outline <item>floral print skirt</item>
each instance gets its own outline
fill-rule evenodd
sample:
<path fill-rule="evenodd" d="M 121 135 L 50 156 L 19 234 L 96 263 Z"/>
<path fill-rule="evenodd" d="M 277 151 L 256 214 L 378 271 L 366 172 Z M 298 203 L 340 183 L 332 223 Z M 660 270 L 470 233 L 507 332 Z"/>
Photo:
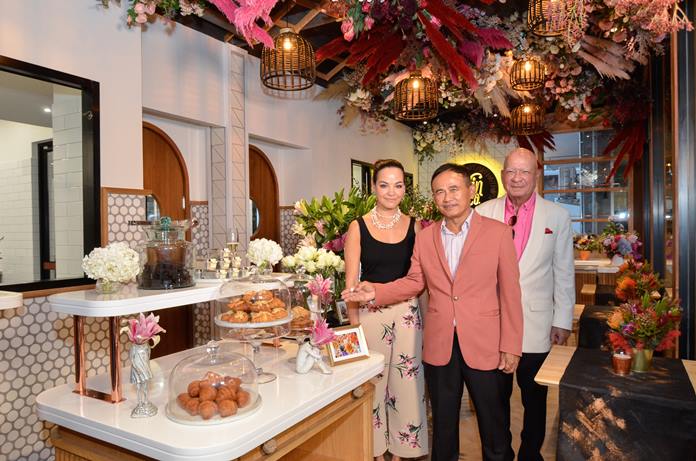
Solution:
<path fill-rule="evenodd" d="M 428 453 L 428 442 L 422 357 L 422 319 L 416 299 L 387 306 L 379 306 L 361 309 L 359 313 L 360 322 L 363 327 L 370 350 L 382 353 L 385 357 L 385 370 L 373 380 L 376 388 L 373 406 L 374 457 L 382 455 L 387 451 L 401 457 L 418 457 Z"/>

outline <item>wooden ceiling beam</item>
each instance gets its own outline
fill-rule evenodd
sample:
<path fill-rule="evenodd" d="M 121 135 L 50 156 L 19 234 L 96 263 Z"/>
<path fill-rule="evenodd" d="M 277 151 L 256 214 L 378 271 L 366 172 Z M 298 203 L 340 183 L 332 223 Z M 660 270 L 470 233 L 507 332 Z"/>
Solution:
<path fill-rule="evenodd" d="M 296 2 L 295 0 L 287 0 L 278 10 L 271 15 L 272 24 L 264 26 L 266 31 L 270 30 L 274 25 L 280 27 L 279 20 L 282 24 L 282 20 L 292 9 L 295 6 Z"/>
<path fill-rule="evenodd" d="M 325 80 L 329 80 L 333 78 L 336 74 L 344 68 L 346 67 L 346 65 L 347 59 L 344 59 L 344 60 L 337 64 L 332 70 L 327 73 L 326 72 L 326 76 Z"/>
<path fill-rule="evenodd" d="M 308 11 L 306 15 L 294 26 L 294 30 L 297 34 L 306 27 L 316 16 L 321 13 L 317 10 L 313 9 Z"/>

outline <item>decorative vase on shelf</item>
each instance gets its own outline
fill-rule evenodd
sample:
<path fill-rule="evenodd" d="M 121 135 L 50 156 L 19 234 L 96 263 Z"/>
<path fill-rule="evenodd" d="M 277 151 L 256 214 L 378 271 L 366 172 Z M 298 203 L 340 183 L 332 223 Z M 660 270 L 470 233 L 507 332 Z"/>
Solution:
<path fill-rule="evenodd" d="M 624 259 L 620 254 L 616 254 L 612 256 L 611 261 L 611 265 L 616 266 L 620 266 L 624 263 Z"/>
<path fill-rule="evenodd" d="M 129 353 L 131 364 L 130 382 L 136 385 L 137 391 L 137 403 L 130 416 L 134 418 L 150 417 L 157 414 L 157 407 L 148 400 L 148 385 L 153 376 L 150 366 L 150 344 L 148 342 L 143 344 L 132 343 Z"/>
<path fill-rule="evenodd" d="M 96 282 L 95 291 L 99 294 L 112 294 L 117 292 L 121 287 L 121 283 L 105 279 L 98 279 Z"/>
<path fill-rule="evenodd" d="M 579 259 L 582 260 L 587 260 L 589 259 L 591 255 L 591 251 L 587 250 L 579 250 Z"/>
<path fill-rule="evenodd" d="M 635 372 L 646 372 L 650 370 L 652 365 L 653 351 L 652 349 L 639 349 L 633 348 L 632 353 L 633 358 L 632 361 L 631 370 Z"/>

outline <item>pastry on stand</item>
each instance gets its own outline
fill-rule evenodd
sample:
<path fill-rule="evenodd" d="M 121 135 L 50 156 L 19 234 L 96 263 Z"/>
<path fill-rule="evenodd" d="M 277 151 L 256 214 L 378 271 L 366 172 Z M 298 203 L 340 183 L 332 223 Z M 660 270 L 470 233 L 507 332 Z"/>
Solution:
<path fill-rule="evenodd" d="M 216 313 L 214 322 L 220 333 L 221 339 L 229 339 L 249 343 L 252 347 L 252 355 L 251 360 L 255 362 L 255 358 L 263 341 L 271 340 L 285 336 L 290 332 L 293 315 L 290 294 L 284 282 L 275 279 L 265 278 L 261 282 L 249 284 L 249 289 L 241 296 L 228 296 L 232 293 L 239 293 L 239 283 L 224 284 L 220 289 L 221 297 L 215 301 Z M 277 376 L 271 373 L 264 372 L 261 368 L 257 368 L 257 381 L 261 384 L 273 381 Z"/>

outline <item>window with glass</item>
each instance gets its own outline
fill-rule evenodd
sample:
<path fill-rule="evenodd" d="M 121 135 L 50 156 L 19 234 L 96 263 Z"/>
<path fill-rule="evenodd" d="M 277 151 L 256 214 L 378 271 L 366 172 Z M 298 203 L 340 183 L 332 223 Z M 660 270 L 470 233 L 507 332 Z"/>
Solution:
<path fill-rule="evenodd" d="M 364 194 L 368 195 L 372 193 L 372 179 L 374 171 L 374 165 L 369 163 L 353 159 L 351 161 L 351 178 L 352 186 L 360 189 Z M 413 191 L 413 174 L 411 173 L 405 172 L 404 179 L 407 193 Z"/>
<path fill-rule="evenodd" d="M 542 161 L 543 175 L 541 187 L 543 197 L 557 203 L 569 211 L 573 224 L 573 232 L 599 234 L 606 226 L 610 219 L 621 224 L 628 229 L 631 225 L 630 182 L 623 175 L 623 165 L 608 182 L 607 178 L 615 162 L 615 153 L 608 155 L 602 155 L 614 133 L 611 129 L 554 134 L 555 149 L 544 153 Z"/>

